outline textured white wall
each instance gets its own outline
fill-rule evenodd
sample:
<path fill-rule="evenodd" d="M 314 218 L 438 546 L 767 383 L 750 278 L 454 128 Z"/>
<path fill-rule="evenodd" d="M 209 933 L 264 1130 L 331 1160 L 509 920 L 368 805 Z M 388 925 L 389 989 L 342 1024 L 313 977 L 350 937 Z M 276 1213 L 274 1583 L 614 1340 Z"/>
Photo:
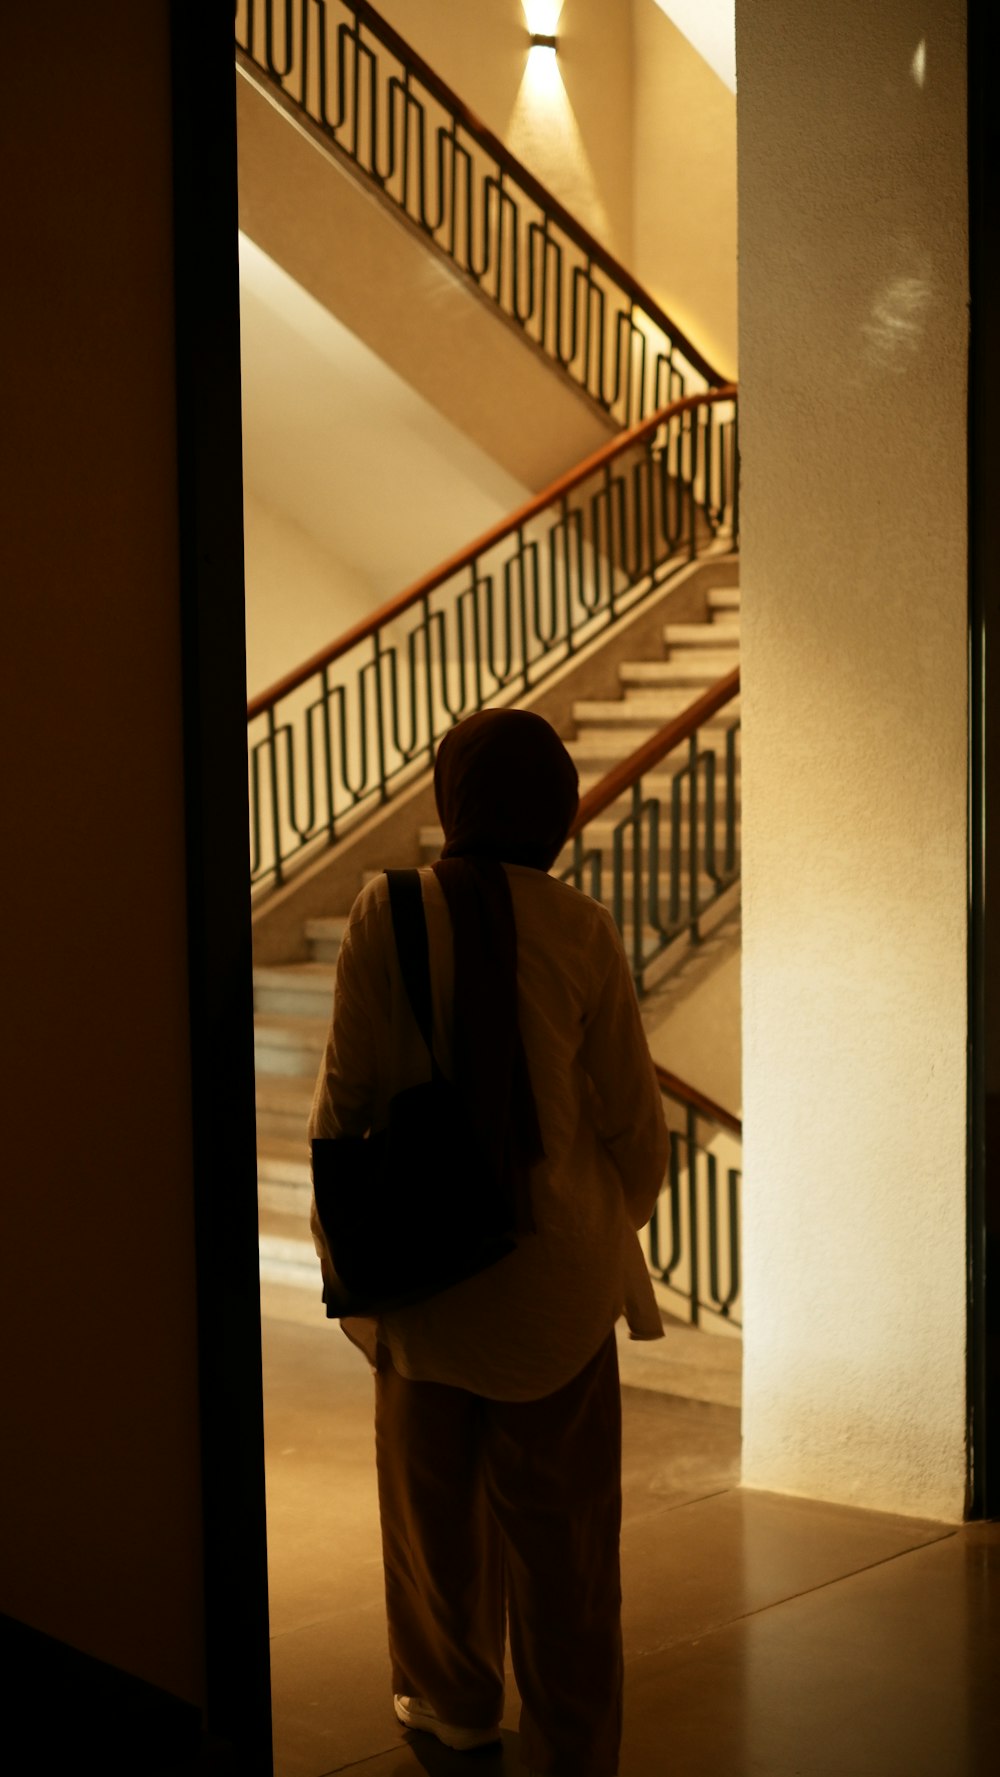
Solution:
<path fill-rule="evenodd" d="M 747 1483 L 908 1512 L 960 1517 L 965 1475 L 966 614 L 965 505 L 966 310 L 964 8 L 954 0 L 886 0 L 876 8 L 845 0 L 741 0 L 738 8 L 743 637 L 745 1278 L 745 1478 Z"/>

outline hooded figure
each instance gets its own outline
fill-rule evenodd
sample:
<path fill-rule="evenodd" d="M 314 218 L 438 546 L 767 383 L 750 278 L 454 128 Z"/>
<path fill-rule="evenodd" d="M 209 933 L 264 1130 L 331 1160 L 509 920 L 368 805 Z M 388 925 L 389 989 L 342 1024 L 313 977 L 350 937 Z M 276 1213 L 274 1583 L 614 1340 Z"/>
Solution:
<path fill-rule="evenodd" d="M 437 753 L 434 788 L 445 839 L 440 861 L 433 866 L 450 914 L 455 950 L 454 1019 L 455 1076 L 493 1175 L 493 1188 L 510 1196 L 510 1224 L 519 1235 L 533 1230 L 529 1171 L 545 1154 L 518 1024 L 517 993 L 517 935 L 510 887 L 504 863 L 547 872 L 565 843 L 579 800 L 577 771 L 563 743 L 548 722 L 529 711 L 485 710 L 469 717 L 444 736 Z"/>
<path fill-rule="evenodd" d="M 527 1767 L 562 1777 L 612 1777 L 617 1769 L 622 1693 L 619 1560 L 621 1407 L 614 1326 L 623 1311 L 634 1337 L 660 1337 L 663 1329 L 636 1231 L 649 1219 L 664 1178 L 668 1147 L 660 1096 L 621 939 L 606 908 L 549 874 L 579 807 L 576 769 L 551 725 L 529 711 L 498 710 L 471 715 L 447 734 L 438 748 L 434 785 L 445 840 L 440 860 L 419 873 L 431 968 L 434 1056 L 461 1091 L 477 1134 L 476 1161 L 505 1200 L 517 1245 L 498 1262 L 433 1297 L 344 1328 L 368 1353 L 376 1369 L 376 1448 L 394 1704 L 399 1721 L 460 1750 L 497 1742 L 503 1705 L 505 1618 L 521 1702 L 521 1755 Z M 352 909 L 340 951 L 330 1031 L 310 1118 L 310 1136 L 334 1139 L 380 1127 L 393 1095 L 427 1078 L 428 1054 L 408 1002 L 396 947 L 387 878 L 369 881 Z M 435 1156 L 413 1154 L 411 1187 L 417 1199 Z"/>

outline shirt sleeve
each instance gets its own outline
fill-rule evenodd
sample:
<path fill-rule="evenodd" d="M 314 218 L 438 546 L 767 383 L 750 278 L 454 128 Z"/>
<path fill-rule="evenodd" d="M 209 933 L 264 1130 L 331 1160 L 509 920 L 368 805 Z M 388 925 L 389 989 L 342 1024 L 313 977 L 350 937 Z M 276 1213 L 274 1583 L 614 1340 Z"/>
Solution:
<path fill-rule="evenodd" d="M 602 948 L 606 964 L 594 1005 L 586 1024 L 581 1058 L 594 1092 L 594 1111 L 599 1135 L 621 1178 L 627 1212 L 634 1228 L 641 1228 L 650 1219 L 663 1183 L 669 1155 L 669 1139 L 662 1106 L 662 1097 L 650 1055 L 631 972 L 617 933 L 612 929 L 605 932 L 606 943 Z"/>

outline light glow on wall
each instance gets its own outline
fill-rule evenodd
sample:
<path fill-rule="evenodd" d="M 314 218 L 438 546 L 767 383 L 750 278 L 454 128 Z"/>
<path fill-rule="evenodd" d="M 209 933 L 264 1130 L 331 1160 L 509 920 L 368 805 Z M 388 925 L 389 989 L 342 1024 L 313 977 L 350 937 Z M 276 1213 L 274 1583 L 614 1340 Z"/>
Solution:
<path fill-rule="evenodd" d="M 923 89 L 926 78 L 926 40 L 922 39 L 917 46 L 912 59 L 911 68 L 912 76 L 918 88 Z"/>
<path fill-rule="evenodd" d="M 558 19 L 562 10 L 563 0 L 521 0 L 528 30 L 531 35 L 555 35 Z M 543 49 L 541 53 L 549 60 L 552 52 L 547 52 Z"/>
<path fill-rule="evenodd" d="M 563 81 L 558 54 L 548 46 L 532 45 L 527 56 L 523 76 L 504 135 L 509 148 L 601 239 L 610 235 L 609 219 L 576 117 Z M 521 0 L 529 32 L 555 36 L 564 0 Z"/>

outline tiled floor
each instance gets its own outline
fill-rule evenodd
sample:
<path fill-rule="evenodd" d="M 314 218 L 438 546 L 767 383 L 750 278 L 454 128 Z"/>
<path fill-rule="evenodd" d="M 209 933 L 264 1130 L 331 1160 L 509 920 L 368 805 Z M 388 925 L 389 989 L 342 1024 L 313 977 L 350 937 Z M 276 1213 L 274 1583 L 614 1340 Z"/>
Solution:
<path fill-rule="evenodd" d="M 735 1408 L 626 1387 L 625 1402 L 624 1612 L 627 1673 L 622 1777 L 985 1777 L 1000 1772 L 1000 1526 L 952 1527 L 738 1489 L 738 1415 Z M 304 1292 L 266 1285 L 264 1341 L 276 1777 L 402 1777 L 422 1771 L 438 1776 L 520 1777 L 514 1696 L 505 1719 L 503 1754 L 453 1755 L 419 1735 L 407 1746 L 391 1714 L 372 1450 L 371 1381 L 364 1363 Z"/>

